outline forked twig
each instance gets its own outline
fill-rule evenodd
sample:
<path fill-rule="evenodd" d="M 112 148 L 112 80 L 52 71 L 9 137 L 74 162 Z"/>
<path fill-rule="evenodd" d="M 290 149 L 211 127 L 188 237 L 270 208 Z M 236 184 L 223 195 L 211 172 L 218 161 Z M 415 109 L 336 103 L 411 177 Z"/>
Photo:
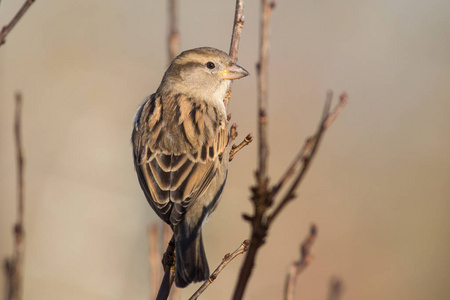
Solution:
<path fill-rule="evenodd" d="M 332 99 L 332 93 L 329 92 L 325 103 L 323 117 L 315 134 L 307 139 L 303 147 L 294 160 L 287 172 L 283 175 L 278 184 L 274 186 L 272 194 L 275 195 L 289 178 L 293 176 L 295 167 L 301 162 L 301 167 L 286 194 L 268 217 L 267 223 L 269 226 L 289 201 L 291 201 L 295 196 L 295 191 L 309 167 L 312 160 L 315 155 L 320 143 L 323 134 L 336 118 L 342 109 L 347 104 L 348 97 L 345 93 L 340 96 L 339 102 L 334 109 L 330 113 L 330 107 Z"/>
<path fill-rule="evenodd" d="M 226 267 L 226 265 L 239 255 L 245 253 L 248 249 L 249 243 L 251 243 L 247 240 L 243 241 L 239 248 L 234 251 L 233 253 L 229 253 L 225 255 L 221 263 L 211 275 L 210 274 L 209 280 L 206 280 L 202 285 L 189 299 L 190 300 L 194 300 L 198 298 L 204 291 L 217 277 L 222 270 Z"/>
<path fill-rule="evenodd" d="M 244 140 L 238 145 L 233 145 L 229 155 L 229 161 L 233 161 L 231 160 L 233 159 L 235 154 L 241 150 L 243 148 L 253 141 L 253 137 L 252 134 L 248 134 Z"/>
<path fill-rule="evenodd" d="M 34 2 L 36 0 L 27 0 L 22 6 L 13 18 L 8 24 L 3 27 L 0 33 L 0 46 L 5 43 L 6 37 L 13 28 L 22 17 L 28 9 Z"/>

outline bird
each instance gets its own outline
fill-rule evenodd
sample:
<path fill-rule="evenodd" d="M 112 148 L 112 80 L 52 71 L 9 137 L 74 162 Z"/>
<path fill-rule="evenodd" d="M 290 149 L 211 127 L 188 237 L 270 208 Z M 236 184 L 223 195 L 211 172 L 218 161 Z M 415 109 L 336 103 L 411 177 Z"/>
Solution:
<path fill-rule="evenodd" d="M 175 285 L 182 288 L 192 283 L 203 281 L 209 279 L 209 269 L 202 238 L 202 226 L 217 206 L 227 179 L 229 155 L 228 145 L 227 112 L 223 102 L 232 81 L 250 75 L 245 69 L 237 64 L 229 55 L 222 51 L 211 47 L 201 47 L 182 52 L 169 65 L 156 92 L 146 97 L 138 107 L 133 123 L 132 141 L 134 164 L 138 180 L 148 202 L 158 216 L 172 228 L 174 236 L 176 264 Z"/>

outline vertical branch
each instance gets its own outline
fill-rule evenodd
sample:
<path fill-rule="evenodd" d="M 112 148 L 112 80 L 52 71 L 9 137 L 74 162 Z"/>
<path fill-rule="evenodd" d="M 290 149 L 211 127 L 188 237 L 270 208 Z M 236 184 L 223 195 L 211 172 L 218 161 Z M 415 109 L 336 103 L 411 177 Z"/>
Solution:
<path fill-rule="evenodd" d="M 21 135 L 21 122 L 22 100 L 21 93 L 16 93 L 14 130 L 16 154 L 17 170 L 17 219 L 13 230 L 14 238 L 14 252 L 11 258 L 5 260 L 5 271 L 7 279 L 7 300 L 22 300 L 22 292 L 23 278 L 22 273 L 24 250 L 24 164 L 23 149 Z"/>
<path fill-rule="evenodd" d="M 177 9 L 178 5 L 177 4 L 177 0 L 169 0 L 169 30 L 168 43 L 169 63 L 178 55 L 179 51 L 179 35 L 178 26 Z"/>
<path fill-rule="evenodd" d="M 237 54 L 239 49 L 239 45 L 241 33 L 242 29 L 244 25 L 244 18 L 243 13 L 244 5 L 243 0 L 236 0 L 234 23 L 231 42 L 230 47 L 229 55 L 233 60 L 237 62 L 238 59 Z"/>
<path fill-rule="evenodd" d="M 34 2 L 36 0 L 27 0 L 16 14 L 10 22 L 9 24 L 5 25 L 2 29 L 0 33 L 0 46 L 5 43 L 6 36 L 7 36 L 12 29 L 16 24 L 22 17 L 28 9 Z"/>
<path fill-rule="evenodd" d="M 18 207 L 17 222 L 15 230 L 16 238 L 16 243 L 21 244 L 24 232 L 23 229 L 24 203 L 24 164 L 23 149 L 21 135 L 21 124 L 22 102 L 22 97 L 20 93 L 16 93 L 16 102 L 15 123 L 14 128 L 16 149 L 17 171 L 17 180 L 18 184 L 17 189 L 18 197 L 17 199 L 18 203 Z M 22 247 L 16 247 L 19 249 Z"/>
<path fill-rule="evenodd" d="M 24 249 L 24 171 L 24 164 L 23 149 L 21 135 L 21 124 L 22 102 L 22 97 L 20 93 L 16 93 L 16 100 L 15 124 L 14 128 L 16 146 L 17 174 L 17 183 L 18 181 L 17 190 L 18 197 L 17 199 L 18 203 L 17 212 L 17 221 L 14 228 L 15 243 L 14 248 L 14 258 L 13 289 L 13 300 L 22 300 L 22 292 L 23 278 L 22 273 Z"/>
<path fill-rule="evenodd" d="M 272 11 L 274 7 L 274 2 L 270 2 L 267 0 L 262 0 L 261 5 L 262 7 L 260 29 L 261 33 L 260 42 L 260 50 L 259 63 L 257 64 L 258 78 L 258 124 L 259 146 L 259 168 L 257 174 L 257 179 L 259 186 L 262 186 L 266 180 L 268 151 L 267 140 L 267 86 L 268 78 L 267 74 L 269 54 L 269 23 Z"/>
<path fill-rule="evenodd" d="M 260 43 L 260 54 L 259 61 L 257 65 L 258 77 L 258 133 L 259 137 L 258 160 L 258 168 L 256 172 L 256 185 L 252 189 L 252 198 L 254 209 L 254 216 L 243 215 L 245 219 L 251 222 L 252 226 L 252 232 L 250 246 L 239 275 L 237 284 L 234 292 L 233 299 L 238 300 L 242 299 L 244 292 L 253 269 L 259 247 L 264 243 L 268 228 L 265 223 L 266 219 L 265 214 L 272 201 L 271 193 L 268 188 L 267 167 L 268 150 L 267 139 L 267 75 L 269 40 L 269 23 L 272 12 L 275 6 L 275 2 L 270 2 L 266 0 L 262 0 L 261 5 L 261 19 L 260 28 L 261 32 Z"/>
<path fill-rule="evenodd" d="M 243 14 L 244 4 L 243 0 L 236 0 L 235 13 L 234 22 L 231 40 L 230 47 L 229 55 L 233 60 L 237 62 L 238 58 L 237 56 L 239 48 L 240 37 L 244 24 L 244 18 Z M 227 96 L 224 100 L 225 109 L 228 111 L 228 103 L 231 96 L 231 84 L 228 91 Z"/>

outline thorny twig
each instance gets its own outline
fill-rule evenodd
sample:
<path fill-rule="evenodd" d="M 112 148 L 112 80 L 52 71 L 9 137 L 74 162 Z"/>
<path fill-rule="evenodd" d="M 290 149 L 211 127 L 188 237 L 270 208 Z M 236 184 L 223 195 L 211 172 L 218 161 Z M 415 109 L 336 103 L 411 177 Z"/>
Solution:
<path fill-rule="evenodd" d="M 229 253 L 225 255 L 221 263 L 211 275 L 210 274 L 209 280 L 205 281 L 200 288 L 196 291 L 194 295 L 189 298 L 189 300 L 193 300 L 197 299 L 212 282 L 216 279 L 219 274 L 226 266 L 226 265 L 239 255 L 244 253 L 248 250 L 249 242 L 250 241 L 246 240 L 244 241 L 243 241 L 239 248 L 234 251 L 233 253 Z"/>
<path fill-rule="evenodd" d="M 313 259 L 313 255 L 310 252 L 311 247 L 315 240 L 317 235 L 317 229 L 316 225 L 312 224 L 310 228 L 310 231 L 308 235 L 301 245 L 300 250 L 300 256 L 299 260 L 294 262 L 290 265 L 288 274 L 286 278 L 284 294 L 284 300 L 294 300 L 295 286 L 297 280 L 297 276 L 308 266 L 309 262 Z"/>
<path fill-rule="evenodd" d="M 4 44 L 6 39 L 6 37 L 13 28 L 22 17 L 28 9 L 34 2 L 36 0 L 27 0 L 22 6 L 13 18 L 8 24 L 3 27 L 0 33 L 0 46 Z"/>

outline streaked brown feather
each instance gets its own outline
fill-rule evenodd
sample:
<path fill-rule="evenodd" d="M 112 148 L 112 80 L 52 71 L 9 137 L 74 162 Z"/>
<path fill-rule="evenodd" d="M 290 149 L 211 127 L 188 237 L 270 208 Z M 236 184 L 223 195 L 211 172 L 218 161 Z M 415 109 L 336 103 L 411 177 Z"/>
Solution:
<path fill-rule="evenodd" d="M 132 140 L 135 145 L 135 164 L 140 182 L 146 196 L 152 207 L 164 221 L 175 226 L 182 218 L 185 212 L 207 189 L 219 166 L 219 160 L 225 150 L 227 141 L 226 116 L 204 101 L 191 99 L 181 94 L 154 95 L 153 95 L 144 103 L 134 131 Z M 134 134 L 139 129 L 140 134 Z"/>

